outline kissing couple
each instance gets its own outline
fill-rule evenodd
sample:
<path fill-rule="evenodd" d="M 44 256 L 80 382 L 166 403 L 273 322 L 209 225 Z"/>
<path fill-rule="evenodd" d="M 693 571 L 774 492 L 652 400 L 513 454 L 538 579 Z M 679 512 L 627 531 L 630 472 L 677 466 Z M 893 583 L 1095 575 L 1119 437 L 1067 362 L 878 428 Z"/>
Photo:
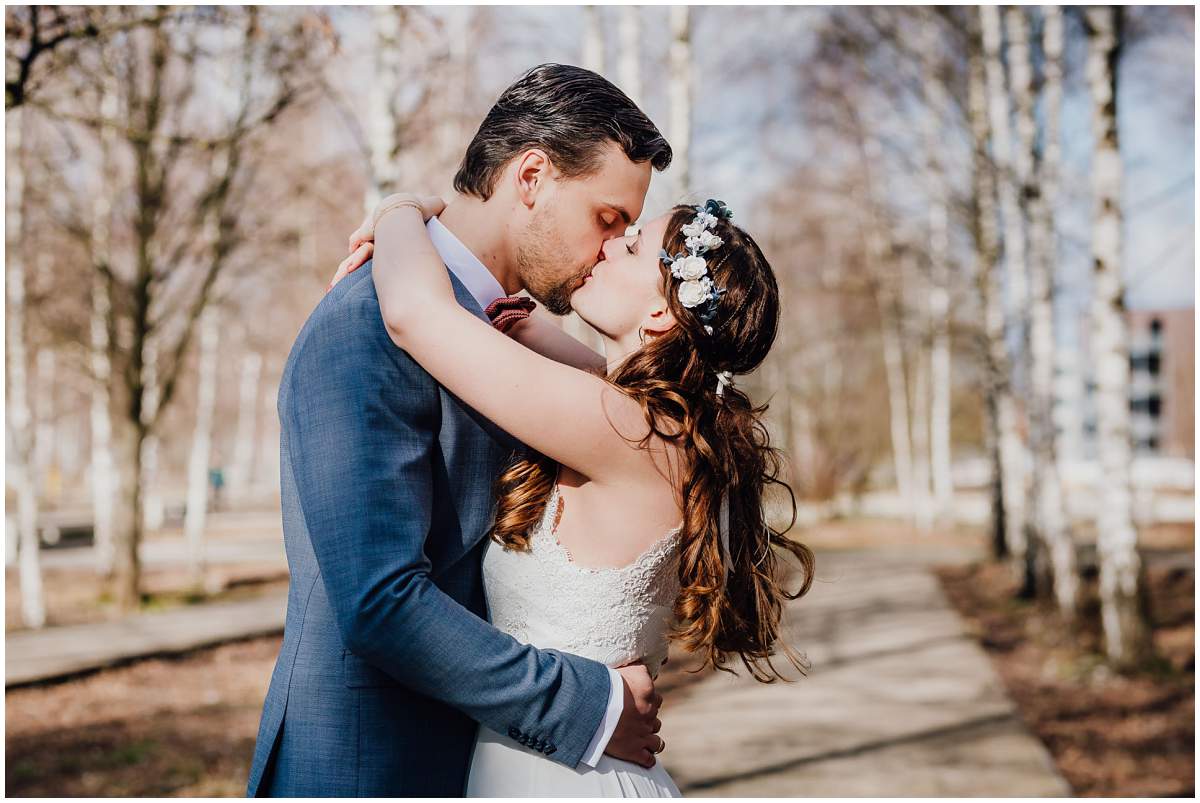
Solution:
<path fill-rule="evenodd" d="M 671 641 L 719 670 L 736 658 L 761 682 L 780 676 L 770 659 L 780 650 L 802 672 L 805 660 L 779 639 L 783 604 L 805 593 L 813 580 L 813 554 L 764 520 L 763 493 L 780 469 L 761 415 L 733 378 L 757 368 L 773 346 L 781 310 L 777 281 L 762 252 L 721 201 L 677 206 L 637 227 L 652 172 L 668 167 L 673 153 L 658 129 L 624 93 L 599 75 L 577 67 L 549 64 L 534 68 L 504 91 L 474 134 L 455 177 L 452 201 L 403 193 L 385 198 L 350 239 L 351 252 L 295 341 L 280 383 L 282 513 L 290 582 L 284 638 L 266 696 L 247 789 L 248 796 L 671 797 L 680 792 L 657 758 L 664 748 L 655 681 Z M 548 317 L 573 311 L 600 335 L 602 355 L 570 337 Z M 787 592 L 776 549 L 791 553 L 800 563 L 798 591 Z"/>

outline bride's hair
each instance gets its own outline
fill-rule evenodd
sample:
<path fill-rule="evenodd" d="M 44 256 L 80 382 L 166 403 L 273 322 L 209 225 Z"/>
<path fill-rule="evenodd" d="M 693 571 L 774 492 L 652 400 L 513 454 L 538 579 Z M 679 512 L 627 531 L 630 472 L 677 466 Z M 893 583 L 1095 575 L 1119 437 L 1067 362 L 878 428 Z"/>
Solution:
<path fill-rule="evenodd" d="M 812 585 L 815 563 L 812 550 L 784 535 L 795 521 L 795 497 L 779 476 L 780 453 L 770 445 L 762 417 L 767 405 L 756 407 L 740 389 L 728 387 L 718 396 L 717 372 L 748 373 L 761 364 L 776 337 L 779 315 L 779 291 L 773 272 L 753 238 L 724 218 L 712 229 L 724 242 L 709 260 L 711 280 L 724 291 L 709 335 L 703 322 L 676 298 L 677 284 L 661 261 L 666 297 L 677 324 L 628 357 L 607 379 L 614 387 L 641 405 L 650 429 L 640 445 L 645 447 L 653 436 L 676 445 L 683 451 L 678 488 L 684 501 L 679 568 L 680 592 L 674 608 L 679 623 L 670 637 L 705 658 L 704 665 L 728 671 L 727 662 L 736 653 L 755 678 L 766 683 L 783 676 L 770 660 L 780 642 L 780 625 L 784 602 L 801 597 Z M 528 549 L 529 533 L 542 517 L 558 469 L 555 462 L 539 454 L 522 455 L 498 478 L 496 521 L 490 537 L 507 548 Z M 769 485 L 783 486 L 791 502 L 792 520 L 784 530 L 774 529 L 764 516 L 764 493 Z M 693 206 L 678 206 L 673 209 L 662 246 L 671 254 L 684 251 L 682 228 L 697 214 Z M 724 493 L 729 495 L 729 539 L 732 561 L 727 581 L 719 531 L 719 512 Z M 775 550 L 784 549 L 799 560 L 799 590 L 789 593 L 783 585 L 787 578 Z M 807 669 L 805 659 L 784 642 L 781 649 L 791 664 L 802 673 Z"/>

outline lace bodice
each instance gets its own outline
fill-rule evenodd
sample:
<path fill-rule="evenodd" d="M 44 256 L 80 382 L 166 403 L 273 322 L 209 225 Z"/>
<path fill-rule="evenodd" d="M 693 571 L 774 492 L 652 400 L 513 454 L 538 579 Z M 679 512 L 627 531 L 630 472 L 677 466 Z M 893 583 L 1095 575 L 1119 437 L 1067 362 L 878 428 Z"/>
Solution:
<path fill-rule="evenodd" d="M 599 661 L 613 668 L 642 658 L 653 676 L 667 656 L 667 637 L 678 592 L 678 530 L 673 530 L 641 554 L 632 564 L 618 568 L 588 568 L 574 564 L 552 530 L 562 501 L 555 485 L 540 523 L 532 529 L 529 551 L 512 551 L 490 541 L 483 559 L 483 574 L 491 621 L 499 629 L 521 641 L 545 649 L 556 649 Z"/>

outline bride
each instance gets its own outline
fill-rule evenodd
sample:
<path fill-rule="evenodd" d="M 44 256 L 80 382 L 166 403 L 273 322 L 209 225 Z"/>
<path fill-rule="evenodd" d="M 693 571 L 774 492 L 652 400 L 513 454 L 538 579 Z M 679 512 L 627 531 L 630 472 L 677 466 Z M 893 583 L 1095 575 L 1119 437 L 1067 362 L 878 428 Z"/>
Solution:
<path fill-rule="evenodd" d="M 771 269 L 753 238 L 731 222 L 732 214 L 721 202 L 676 207 L 636 232 L 605 242 L 596 265 L 570 296 L 575 313 L 602 336 L 604 357 L 582 348 L 539 314 L 519 321 L 506 336 L 457 302 L 443 261 L 426 233 L 425 222 L 445 206 L 439 199 L 391 195 L 351 239 L 352 257 L 339 268 L 335 282 L 374 253 L 373 279 L 389 336 L 445 388 L 530 447 L 498 479 L 495 524 L 482 568 L 492 624 L 527 644 L 567 651 L 617 667 L 641 659 L 656 676 L 671 640 L 703 657 L 705 667 L 723 669 L 735 657 L 762 683 L 782 676 L 770 660 L 777 648 L 802 672 L 803 658 L 779 640 L 783 603 L 807 593 L 813 577 L 814 555 L 763 520 L 763 489 L 777 480 L 778 456 L 768 443 L 762 412 L 732 381 L 761 364 L 775 339 L 779 315 L 779 291 Z M 605 755 L 597 767 L 568 768 L 481 726 L 473 753 L 467 794 L 492 797 L 547 795 L 643 797 L 680 795 L 660 762 L 649 769 Z M 790 594 L 780 583 L 775 547 L 792 553 L 802 565 L 800 589 Z"/>

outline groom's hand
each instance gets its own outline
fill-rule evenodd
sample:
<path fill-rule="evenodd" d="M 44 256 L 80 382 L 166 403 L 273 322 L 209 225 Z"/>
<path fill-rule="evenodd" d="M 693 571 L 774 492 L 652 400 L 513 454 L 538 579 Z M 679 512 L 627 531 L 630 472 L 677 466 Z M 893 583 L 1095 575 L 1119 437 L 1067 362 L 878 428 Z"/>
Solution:
<path fill-rule="evenodd" d="M 665 743 L 658 734 L 661 724 L 658 715 L 662 702 L 662 696 L 656 693 L 647 668 L 642 663 L 616 668 L 624 682 L 624 706 L 619 720 L 605 751 L 608 755 L 650 768 L 657 762 L 655 756 L 665 748 Z"/>

